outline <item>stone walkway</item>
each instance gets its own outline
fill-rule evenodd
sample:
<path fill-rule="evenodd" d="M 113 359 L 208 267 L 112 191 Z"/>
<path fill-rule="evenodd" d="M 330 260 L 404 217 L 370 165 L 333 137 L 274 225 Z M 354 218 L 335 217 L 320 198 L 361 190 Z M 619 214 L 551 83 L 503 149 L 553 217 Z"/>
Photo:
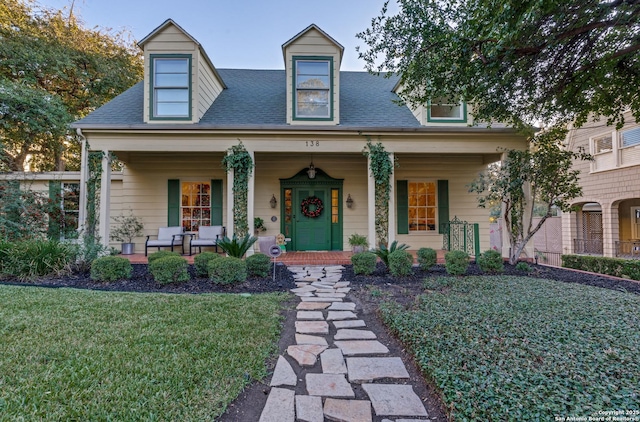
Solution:
<path fill-rule="evenodd" d="M 296 421 L 313 422 L 333 421 L 352 422 L 403 422 L 428 420 L 428 414 L 422 402 L 411 385 L 389 383 L 396 379 L 400 382 L 410 377 L 400 357 L 389 356 L 388 348 L 378 341 L 375 333 L 367 329 L 364 321 L 359 319 L 357 306 L 348 300 L 349 282 L 341 280 L 342 266 L 320 267 L 288 267 L 294 274 L 297 288 L 291 290 L 301 299 L 297 307 L 295 344 L 288 346 L 285 356 L 279 356 L 270 384 L 271 388 L 259 422 L 292 422 Z M 355 398 L 360 388 L 368 400 Z"/>

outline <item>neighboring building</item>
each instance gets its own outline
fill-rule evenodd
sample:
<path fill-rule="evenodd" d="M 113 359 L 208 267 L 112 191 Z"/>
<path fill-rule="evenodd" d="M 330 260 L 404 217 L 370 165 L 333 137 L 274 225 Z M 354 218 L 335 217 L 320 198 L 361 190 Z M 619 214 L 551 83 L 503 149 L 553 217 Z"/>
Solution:
<path fill-rule="evenodd" d="M 255 216 L 264 219 L 268 235 L 284 234 L 291 239 L 287 250 L 349 250 L 347 239 L 353 232 L 366 235 L 371 243 L 375 237 L 374 186 L 363 151 L 368 138 L 383 145 L 399 165 L 393 175 L 388 239 L 401 241 L 415 249 L 422 247 L 442 248 L 443 239 L 438 225 L 455 217 L 480 225 L 480 250 L 489 249 L 489 211 L 478 207 L 475 194 L 468 193 L 467 185 L 490 163 L 500 160 L 500 148 L 526 149 L 526 140 L 512 129 L 497 124 L 490 128 L 474 126 L 465 104 L 437 104 L 412 108 L 396 104 L 399 78 L 378 76 L 363 72 L 339 71 L 344 47 L 313 24 L 282 45 L 284 70 L 216 69 L 200 44 L 172 20 L 167 20 L 138 43 L 144 51 L 144 80 L 73 125 L 91 150 L 115 154 L 125 167 L 115 186 L 108 161 L 104 158 L 99 219 L 101 239 L 109 239 L 111 217 L 129 209 L 144 221 L 146 234 L 156 234 L 159 227 L 181 225 L 188 231 L 196 231 L 200 225 L 225 225 L 229 234 L 233 234 L 233 178 L 222 169 L 221 162 L 228 149 L 241 141 L 251 155 L 255 165 L 248 192 L 248 220 L 251 225 Z M 301 211 L 302 200 L 314 196 L 321 200 L 325 210 L 317 217 L 305 217 Z M 87 148 L 83 149 L 82 187 L 87 176 Z M 86 203 L 85 189 L 80 204 Z M 82 205 L 80 223 L 85 217 Z"/>
<path fill-rule="evenodd" d="M 593 155 L 594 161 L 579 161 L 574 164 L 574 168 L 580 170 L 580 182 L 584 195 L 572 201 L 579 209 L 575 212 L 563 214 L 563 253 L 568 254 L 586 254 L 640 258 L 640 127 L 629 111 L 625 116 L 625 125 L 619 130 L 606 125 L 606 119 L 589 123 L 580 128 L 571 130 L 568 136 L 568 148 L 575 151 L 581 148 Z"/>

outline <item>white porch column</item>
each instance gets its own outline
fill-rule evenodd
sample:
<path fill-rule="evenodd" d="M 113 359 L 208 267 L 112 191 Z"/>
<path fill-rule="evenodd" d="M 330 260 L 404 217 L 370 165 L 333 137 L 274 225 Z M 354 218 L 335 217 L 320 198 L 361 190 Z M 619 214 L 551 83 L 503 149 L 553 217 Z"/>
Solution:
<path fill-rule="evenodd" d="M 389 182 L 389 192 L 388 217 L 388 244 L 390 244 L 397 239 L 395 237 L 397 232 L 396 228 L 395 205 L 395 170 L 392 170 Z M 393 164 L 395 162 L 394 153 L 389 153 L 389 158 Z"/>
<path fill-rule="evenodd" d="M 99 224 L 99 233 L 101 244 L 108 248 L 110 237 L 110 201 L 111 179 L 111 163 L 109 151 L 103 151 L 102 164 L 102 171 L 100 189 L 100 201 Z"/>
<path fill-rule="evenodd" d="M 573 239 L 576 238 L 577 229 L 576 226 L 576 212 L 568 212 L 570 211 L 561 213 L 562 223 L 562 254 L 575 254 L 573 243 Z"/>
<path fill-rule="evenodd" d="M 618 207 L 604 201 L 601 205 L 602 213 L 603 247 L 603 257 L 615 257 L 615 248 L 614 244 L 618 237 L 617 226 L 618 228 Z"/>
<path fill-rule="evenodd" d="M 227 215 L 226 230 L 226 235 L 230 238 L 232 238 L 234 231 L 234 211 L 233 207 L 234 203 L 233 188 L 234 174 L 234 170 L 230 169 L 227 173 L 226 206 L 227 210 L 226 215 Z"/>
<path fill-rule="evenodd" d="M 254 214 L 255 192 L 255 176 L 256 172 L 255 161 L 255 155 L 254 151 L 248 151 L 248 152 L 253 163 L 253 169 L 249 178 L 248 177 L 247 196 L 247 212 L 248 234 L 254 234 Z M 250 248 L 245 255 L 249 256 L 254 253 L 254 249 Z"/>
<path fill-rule="evenodd" d="M 375 226 L 375 181 L 371 173 L 370 166 L 370 162 L 371 160 L 369 156 L 367 159 L 368 185 L 367 217 L 368 226 L 368 232 L 369 248 L 377 248 L 377 244 Z"/>
<path fill-rule="evenodd" d="M 81 130 L 77 128 L 77 133 L 81 140 L 81 154 L 80 177 L 80 191 L 79 204 L 78 227 L 79 230 L 84 230 L 86 225 L 87 209 L 87 181 L 89 169 L 88 168 L 88 154 L 86 138 L 82 134 Z"/>

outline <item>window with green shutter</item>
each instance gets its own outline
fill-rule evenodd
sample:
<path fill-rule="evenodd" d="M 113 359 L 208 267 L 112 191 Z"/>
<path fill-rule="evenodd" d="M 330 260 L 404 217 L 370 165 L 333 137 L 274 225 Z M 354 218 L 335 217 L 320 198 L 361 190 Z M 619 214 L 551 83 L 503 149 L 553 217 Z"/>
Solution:
<path fill-rule="evenodd" d="M 397 225 L 397 233 L 401 234 L 439 232 L 439 224 L 449 220 L 448 180 L 428 181 L 419 181 L 397 180 L 396 185 Z"/>
<path fill-rule="evenodd" d="M 222 180 L 214 179 L 207 181 L 181 181 L 176 179 L 168 180 L 168 226 L 182 226 L 185 231 L 197 231 L 200 226 L 217 225 L 222 225 L 222 206 L 223 202 L 222 189 Z"/>

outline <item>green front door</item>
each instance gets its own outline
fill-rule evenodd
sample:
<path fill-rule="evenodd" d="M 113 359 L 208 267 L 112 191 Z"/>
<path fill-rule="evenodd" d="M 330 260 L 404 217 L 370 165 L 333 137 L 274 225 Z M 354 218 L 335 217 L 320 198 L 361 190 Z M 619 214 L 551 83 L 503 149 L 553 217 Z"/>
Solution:
<path fill-rule="evenodd" d="M 311 250 L 331 250 L 331 202 L 330 189 L 323 187 L 301 187 L 293 189 L 293 204 L 297 204 L 292 207 L 293 217 L 295 221 L 294 226 L 294 243 L 296 250 L 300 251 Z M 317 216 L 313 215 L 317 210 L 318 201 L 310 200 L 311 203 L 305 206 L 306 213 L 312 215 L 306 215 L 302 208 L 303 200 L 312 198 L 317 198 L 322 204 L 323 208 Z"/>

